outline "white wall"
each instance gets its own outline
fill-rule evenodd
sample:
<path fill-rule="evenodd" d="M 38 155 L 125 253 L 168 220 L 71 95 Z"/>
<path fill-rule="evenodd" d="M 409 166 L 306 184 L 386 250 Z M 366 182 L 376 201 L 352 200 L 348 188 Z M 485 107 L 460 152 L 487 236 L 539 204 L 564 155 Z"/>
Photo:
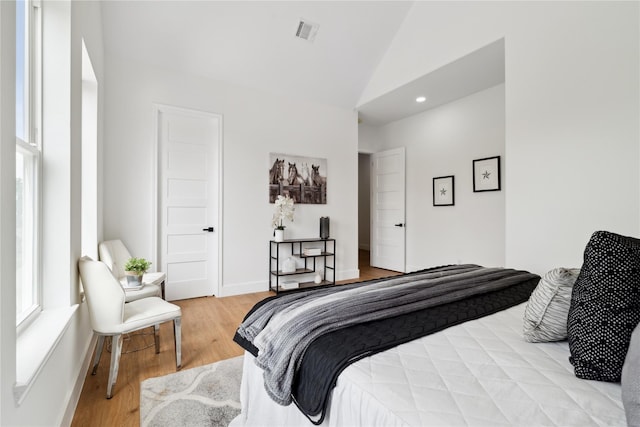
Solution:
<path fill-rule="evenodd" d="M 472 163 L 474 159 L 498 156 L 504 161 L 504 85 L 499 85 L 454 102 L 389 124 L 378 129 L 382 139 L 381 149 L 389 149 L 402 146 L 406 147 L 406 270 L 410 271 L 440 265 L 456 263 L 475 263 L 485 266 L 504 266 L 505 210 L 505 185 L 501 191 L 473 193 Z M 432 193 L 432 179 L 436 177 L 454 175 L 455 183 L 455 205 L 434 207 Z M 503 184 L 507 176 L 503 161 L 501 170 Z"/>
<path fill-rule="evenodd" d="M 15 75 L 15 2 L 0 2 L 0 27 L 3 31 L 0 35 L 0 202 L 2 206 L 0 210 L 0 425 L 6 411 L 11 409 L 11 402 L 7 396 L 12 395 L 12 386 L 7 379 L 8 374 L 15 375 L 15 344 L 16 330 L 15 326 L 16 286 L 16 261 L 15 232 L 16 228 L 15 201 Z"/>
<path fill-rule="evenodd" d="M 43 2 L 44 44 L 53 43 L 47 31 L 57 27 L 55 45 L 61 49 L 55 60 L 55 67 L 50 63 L 43 82 L 46 97 L 53 84 L 49 79 L 66 88 L 54 111 L 61 122 L 56 125 L 49 123 L 44 134 L 56 139 L 42 142 L 61 148 L 63 156 L 56 158 L 56 166 L 63 168 L 54 172 L 59 186 L 54 190 L 58 196 L 55 202 L 58 208 L 54 218 L 44 218 L 44 229 L 58 228 L 58 233 L 45 234 L 43 244 L 47 248 L 52 239 L 58 244 L 52 246 L 62 265 L 56 270 L 56 276 L 46 276 L 45 289 L 56 288 L 61 295 L 53 296 L 45 292 L 45 307 L 68 307 L 76 302 L 78 294 L 78 281 L 76 263 L 80 250 L 79 220 L 80 214 L 80 195 L 81 63 L 81 37 L 85 39 L 99 82 L 103 81 L 102 66 L 102 44 L 100 7 L 97 2 Z M 85 304 L 80 304 L 59 336 L 59 341 L 51 350 L 31 384 L 20 406 L 14 402 L 13 387 L 17 379 L 15 320 L 15 237 L 7 234 L 7 224 L 13 223 L 7 218 L 15 215 L 2 215 L 2 264 L 0 293 L 2 326 L 0 360 L 1 393 L 0 404 L 0 425 L 66 425 L 70 423 L 85 376 L 93 334 L 91 330 Z M 2 118 L 2 189 L 15 188 L 14 169 L 10 167 L 15 158 L 14 125 L 14 113 L 6 108 L 5 99 L 13 103 L 13 98 L 4 96 L 5 80 L 1 85 L 3 103 L 0 111 Z M 4 14 L 14 9 L 10 2 L 0 2 L 0 11 L 2 18 L 2 78 L 7 77 L 4 66 L 15 67 L 15 56 L 6 50 L 4 43 L 14 43 L 12 24 L 5 26 L 5 19 L 14 19 L 15 13 Z M 2 213 L 15 211 L 15 194 L 2 191 Z M 44 256 L 46 262 L 53 254 L 48 250 Z M 49 120 L 50 110 L 45 112 L 45 120 Z M 45 209 L 45 217 L 52 210 Z M 45 99 L 45 105 L 53 100 Z"/>
<path fill-rule="evenodd" d="M 152 171 L 153 122 L 152 105 L 158 103 L 223 114 L 223 283 L 221 295 L 267 290 L 268 282 L 268 242 L 272 237 L 271 219 L 274 206 L 268 203 L 269 152 L 324 158 L 328 161 L 328 203 L 324 205 L 296 205 L 295 222 L 286 226 L 288 238 L 318 237 L 319 216 L 331 217 L 331 236 L 337 239 L 337 280 L 357 277 L 357 117 L 353 110 L 308 103 L 301 99 L 293 100 L 199 77 L 181 74 L 107 55 L 107 77 L 109 89 L 106 100 L 104 163 L 106 180 L 105 185 L 104 216 L 105 238 L 121 238 L 134 255 L 149 257 L 153 256 L 151 220 L 155 212 L 151 204 L 154 179 Z"/>
<path fill-rule="evenodd" d="M 380 150 L 380 145 L 382 144 L 381 137 L 378 130 L 379 127 L 374 125 L 368 124 L 365 122 L 361 122 L 358 127 L 358 148 L 359 152 L 364 153 L 369 153 L 369 154 L 377 152 Z"/>
<path fill-rule="evenodd" d="M 639 5 L 639 2 L 417 2 L 412 8 L 360 100 L 361 104 L 500 38 L 505 37 L 506 96 L 505 151 L 507 177 L 506 204 L 505 264 L 511 267 L 524 268 L 540 273 L 557 266 L 580 266 L 584 246 L 593 231 L 603 229 L 638 237 L 640 229 L 640 194 Z"/>

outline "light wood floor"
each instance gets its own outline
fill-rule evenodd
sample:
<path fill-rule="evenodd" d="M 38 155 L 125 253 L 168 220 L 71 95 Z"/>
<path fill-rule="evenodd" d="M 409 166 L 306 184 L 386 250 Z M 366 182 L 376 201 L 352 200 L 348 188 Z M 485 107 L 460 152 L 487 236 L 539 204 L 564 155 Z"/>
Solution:
<path fill-rule="evenodd" d="M 161 325 L 161 351 L 157 356 L 152 347 L 140 351 L 124 353 L 129 349 L 153 344 L 153 335 L 137 335 L 124 342 L 117 381 L 114 387 L 112 400 L 105 399 L 109 368 L 110 353 L 105 350 L 102 355 L 97 374 L 93 377 L 88 371 L 76 411 L 71 426 L 139 426 L 140 382 L 146 379 L 176 372 L 172 326 L 171 322 Z M 275 293 L 266 291 L 258 293 L 222 298 L 208 297 L 185 300 L 175 302 L 182 308 L 182 369 L 188 369 L 241 355 L 243 351 L 232 339 L 236 329 L 249 309 L 257 302 Z M 361 281 L 399 274 L 397 272 L 369 267 L 369 251 L 360 251 L 359 268 Z"/>

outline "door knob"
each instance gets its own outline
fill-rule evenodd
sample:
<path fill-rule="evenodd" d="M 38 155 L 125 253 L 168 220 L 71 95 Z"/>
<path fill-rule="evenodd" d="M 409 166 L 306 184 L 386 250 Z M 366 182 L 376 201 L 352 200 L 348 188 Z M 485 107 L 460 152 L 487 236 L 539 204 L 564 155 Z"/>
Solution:
<path fill-rule="evenodd" d="M 398 223 L 394 225 L 397 227 L 404 227 L 404 224 L 402 223 Z"/>
<path fill-rule="evenodd" d="M 214 227 L 210 227 L 206 228 L 203 228 L 202 231 L 213 232 L 214 232 Z"/>

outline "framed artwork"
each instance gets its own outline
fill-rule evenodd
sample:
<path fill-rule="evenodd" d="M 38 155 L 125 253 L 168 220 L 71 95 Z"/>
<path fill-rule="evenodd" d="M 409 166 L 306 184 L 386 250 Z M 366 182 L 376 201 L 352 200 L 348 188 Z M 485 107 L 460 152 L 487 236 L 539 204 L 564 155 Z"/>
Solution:
<path fill-rule="evenodd" d="M 437 177 L 433 178 L 433 206 L 452 206 L 455 204 L 454 191 L 454 176 L 447 176 Z"/>
<path fill-rule="evenodd" d="M 494 157 L 485 158 L 473 160 L 473 192 L 496 191 L 501 191 L 500 160 L 500 156 L 496 156 Z"/>
<path fill-rule="evenodd" d="M 277 153 L 269 153 L 269 203 L 274 203 L 278 195 L 289 195 L 296 204 L 327 204 L 327 160 L 322 158 L 313 158 Z"/>

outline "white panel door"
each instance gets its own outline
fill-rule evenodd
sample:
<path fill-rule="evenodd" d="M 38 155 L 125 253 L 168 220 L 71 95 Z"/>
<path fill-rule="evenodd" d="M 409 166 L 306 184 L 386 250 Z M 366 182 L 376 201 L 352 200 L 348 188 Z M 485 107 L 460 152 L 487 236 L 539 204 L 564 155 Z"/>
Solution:
<path fill-rule="evenodd" d="M 219 264 L 219 217 L 219 182 L 220 116 L 169 107 L 158 107 L 159 187 L 159 251 L 161 268 L 167 275 L 165 291 L 167 301 L 218 294 Z"/>
<path fill-rule="evenodd" d="M 373 154 L 371 168 L 371 245 L 370 260 L 371 266 L 405 273 L 405 149 L 402 147 Z"/>

